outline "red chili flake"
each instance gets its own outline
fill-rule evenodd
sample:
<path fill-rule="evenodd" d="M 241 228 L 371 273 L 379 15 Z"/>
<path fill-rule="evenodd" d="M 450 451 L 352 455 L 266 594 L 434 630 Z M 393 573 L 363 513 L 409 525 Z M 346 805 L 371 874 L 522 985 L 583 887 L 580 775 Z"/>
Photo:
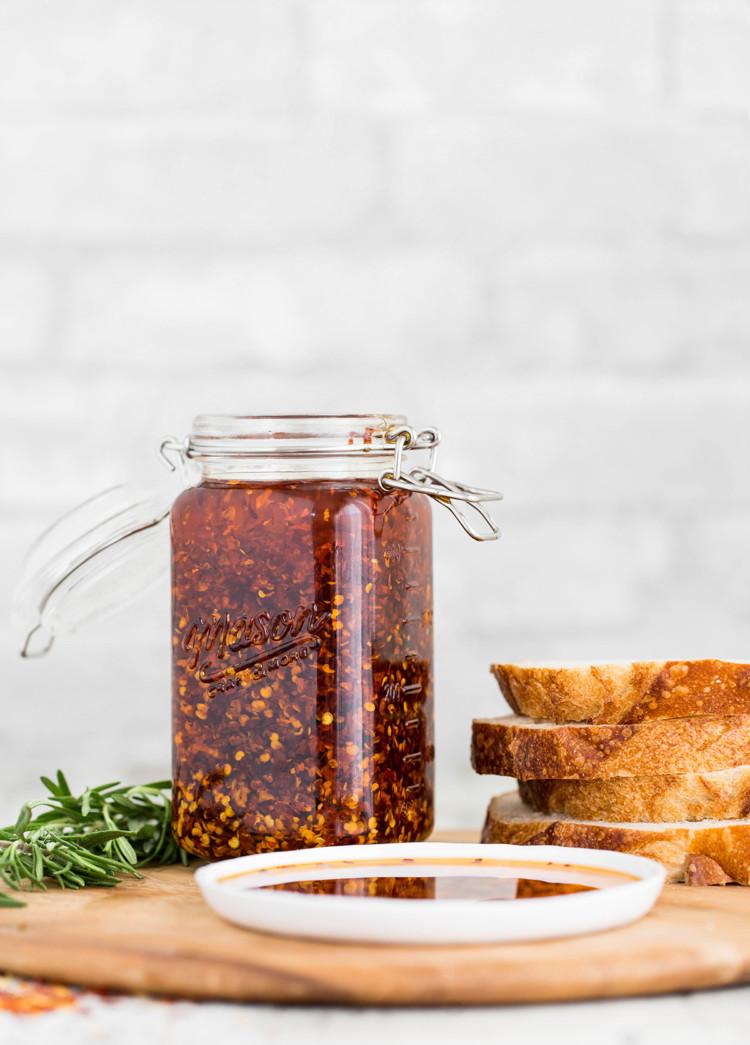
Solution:
<path fill-rule="evenodd" d="M 65 986 L 37 981 L 14 980 L 6 981 L 11 989 L 0 989 L 0 1010 L 20 1014 L 32 1015 L 61 1008 L 69 1008 L 75 1006 L 80 994 Z"/>
<path fill-rule="evenodd" d="M 375 480 L 251 484 L 210 480 L 184 492 L 172 507 L 173 605 L 174 831 L 187 851 L 211 859 L 256 852 L 344 843 L 422 840 L 432 829 L 433 785 L 431 530 L 429 500 L 417 494 L 383 492 Z"/>

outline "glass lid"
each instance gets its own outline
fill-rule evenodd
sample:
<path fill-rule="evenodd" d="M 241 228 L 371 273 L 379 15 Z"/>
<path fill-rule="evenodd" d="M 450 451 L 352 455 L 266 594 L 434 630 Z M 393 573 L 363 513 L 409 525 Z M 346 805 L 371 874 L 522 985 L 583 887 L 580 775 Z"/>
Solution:
<path fill-rule="evenodd" d="M 14 624 L 23 632 L 22 657 L 40 656 L 49 650 L 57 633 L 73 631 L 85 622 L 110 612 L 131 601 L 168 572 L 168 523 L 170 508 L 177 492 L 171 483 L 161 489 L 147 488 L 131 484 L 116 486 L 93 497 L 58 520 L 37 539 L 27 554 L 21 579 L 14 594 L 13 605 Z"/>
<path fill-rule="evenodd" d="M 236 454 L 246 457 L 280 454 L 287 456 L 316 456 L 370 454 L 392 456 L 394 445 L 390 435 L 395 429 L 401 429 L 408 423 L 405 415 L 373 414 L 340 415 L 324 414 L 320 415 L 280 415 L 258 416 L 228 415 L 199 415 L 193 419 L 192 431 L 186 445 L 187 457 L 226 456 Z"/>

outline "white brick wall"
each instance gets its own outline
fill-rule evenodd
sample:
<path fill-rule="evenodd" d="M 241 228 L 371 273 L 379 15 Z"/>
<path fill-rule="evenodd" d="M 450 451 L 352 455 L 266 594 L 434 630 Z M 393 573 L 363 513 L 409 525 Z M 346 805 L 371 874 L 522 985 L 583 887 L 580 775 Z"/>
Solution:
<path fill-rule="evenodd" d="M 0 172 L 0 235 L 24 240 L 95 244 L 145 244 L 153 247 L 173 243 L 276 244 L 352 232 L 357 222 L 365 220 L 377 197 L 379 179 L 372 131 L 353 121 L 252 120 L 210 116 L 104 119 L 98 115 L 91 119 L 8 120 L 0 129 L 6 152 Z"/>
<path fill-rule="evenodd" d="M 680 99 L 686 104 L 697 109 L 718 110 L 726 109 L 746 113 L 750 97 L 750 9 L 744 0 L 679 0 L 675 25 L 675 64 L 673 72 Z"/>
<path fill-rule="evenodd" d="M 512 254 L 499 262 L 496 269 L 494 318 L 499 342 L 516 346 L 507 366 L 521 368 L 529 357 L 544 365 L 546 373 L 560 376 L 580 369 L 599 374 L 614 372 L 636 377 L 741 371 L 750 345 L 750 296 L 748 292 L 750 249 L 745 244 L 663 243 L 649 242 L 624 246 L 600 245 L 547 245 Z"/>
<path fill-rule="evenodd" d="M 505 489 L 502 543 L 476 547 L 438 506 L 435 511 L 440 820 L 478 824 L 494 782 L 472 779 L 467 752 L 470 717 L 501 707 L 486 665 L 500 656 L 588 657 L 707 653 L 747 657 L 750 400 L 750 0 L 133 0 L 0 0 L 0 346 L 3 416 L 0 570 L 6 606 L 25 546 L 57 513 L 124 477 L 161 478 L 153 450 L 166 432 L 181 434 L 198 411 L 266 412 L 400 410 L 445 430 L 444 472 Z M 21 663 L 7 627 L 0 637 L 7 691 L 3 713 L 10 758 L 0 764 L 0 805 L 9 810 L 42 773 L 63 765 L 77 781 L 164 774 L 168 763 L 166 591 L 162 589 L 119 615 L 65 641 L 43 662 Z"/>
<path fill-rule="evenodd" d="M 211 0 L 161 0 L 157 4 L 146 0 L 68 0 L 64 5 L 52 0 L 5 0 L 0 7 L 0 106 L 10 112 L 64 111 L 115 118 L 134 111 L 238 110 L 260 113 L 285 111 L 299 103 L 303 60 L 298 4 L 291 0 Z"/>
<path fill-rule="evenodd" d="M 428 112 L 443 113 L 470 110 L 592 108 L 653 103 L 661 85 L 661 6 L 648 0 L 611 0 L 602 4 L 586 0 L 527 0 L 523 4 L 490 0 L 409 0 L 324 0 L 311 5 L 311 79 L 314 102 L 330 109 L 401 117 Z"/>
<path fill-rule="evenodd" d="M 373 358 L 394 347 L 424 355 L 449 353 L 457 345 L 475 342 L 482 317 L 481 276 L 476 266 L 443 250 L 406 249 L 335 251 L 322 248 L 246 257 L 207 256 L 205 252 L 169 257 L 144 257 L 136 267 L 131 259 L 90 259 L 79 267 L 70 276 L 70 320 L 62 358 L 76 366 L 89 366 L 97 360 L 104 344 L 110 347 L 106 365 L 114 370 L 125 352 L 142 375 L 168 377 L 176 364 L 174 354 L 163 347 L 179 343 L 181 367 L 198 368 L 205 359 L 207 330 L 219 348 L 222 360 L 241 369 L 249 353 L 265 358 L 264 369 L 285 373 L 292 366 L 307 378 L 324 366 L 349 369 L 358 352 L 367 351 Z"/>
<path fill-rule="evenodd" d="M 459 117 L 401 126 L 395 133 L 394 209 L 409 233 L 432 241 L 444 239 L 473 243 L 498 251 L 521 242 L 584 238 L 626 238 L 692 234 L 710 237 L 746 235 L 750 229 L 750 184 L 746 175 L 750 161 L 750 133 L 744 122 L 719 120 L 708 126 L 678 120 L 621 118 L 583 120 L 577 117 L 513 118 Z"/>
<path fill-rule="evenodd" d="M 21 254 L 11 253 L 0 260 L 0 344 L 5 362 L 29 363 L 44 356 L 54 335 L 55 288 L 51 274 L 46 266 Z"/>

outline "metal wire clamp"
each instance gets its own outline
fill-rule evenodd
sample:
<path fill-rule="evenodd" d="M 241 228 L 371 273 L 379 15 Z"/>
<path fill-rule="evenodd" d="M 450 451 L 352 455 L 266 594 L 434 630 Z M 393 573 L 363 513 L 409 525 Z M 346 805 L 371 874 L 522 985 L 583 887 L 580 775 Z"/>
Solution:
<path fill-rule="evenodd" d="M 503 493 L 482 489 L 440 476 L 435 470 L 441 435 L 438 429 L 431 427 L 418 431 L 406 426 L 387 431 L 386 441 L 395 443 L 393 467 L 382 472 L 379 478 L 379 484 L 384 491 L 398 490 L 426 494 L 447 508 L 454 516 L 468 535 L 477 541 L 489 541 L 499 539 L 500 529 L 482 502 L 503 500 Z M 431 451 L 428 466 L 414 468 L 405 475 L 403 469 L 403 454 L 406 449 Z M 475 510 L 487 525 L 487 530 L 477 530 L 467 516 L 454 502 L 461 502 Z"/>

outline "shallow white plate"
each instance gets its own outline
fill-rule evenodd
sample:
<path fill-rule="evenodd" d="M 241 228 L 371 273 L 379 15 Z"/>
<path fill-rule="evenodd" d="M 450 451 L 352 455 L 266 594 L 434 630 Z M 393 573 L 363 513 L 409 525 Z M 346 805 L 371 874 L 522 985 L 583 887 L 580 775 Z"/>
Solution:
<path fill-rule="evenodd" d="M 330 940 L 405 944 L 509 942 L 569 936 L 602 931 L 633 922 L 652 909 L 666 876 L 662 865 L 647 858 L 607 851 L 546 846 L 524 846 L 427 842 L 330 847 L 246 856 L 203 866 L 196 871 L 196 879 L 205 900 L 224 919 L 246 928 L 277 934 Z M 584 884 L 610 871 L 616 884 L 588 891 L 544 897 L 495 901 L 468 899 L 412 899 L 299 893 L 261 888 L 268 883 L 299 878 L 302 869 L 308 878 L 441 875 L 497 876 L 503 867 L 509 869 L 509 876 L 559 882 L 561 872 L 569 881 Z M 397 868 L 382 861 L 414 860 Z M 325 864 L 325 874 L 315 874 L 315 865 Z M 445 861 L 473 861 L 465 866 Z"/>

